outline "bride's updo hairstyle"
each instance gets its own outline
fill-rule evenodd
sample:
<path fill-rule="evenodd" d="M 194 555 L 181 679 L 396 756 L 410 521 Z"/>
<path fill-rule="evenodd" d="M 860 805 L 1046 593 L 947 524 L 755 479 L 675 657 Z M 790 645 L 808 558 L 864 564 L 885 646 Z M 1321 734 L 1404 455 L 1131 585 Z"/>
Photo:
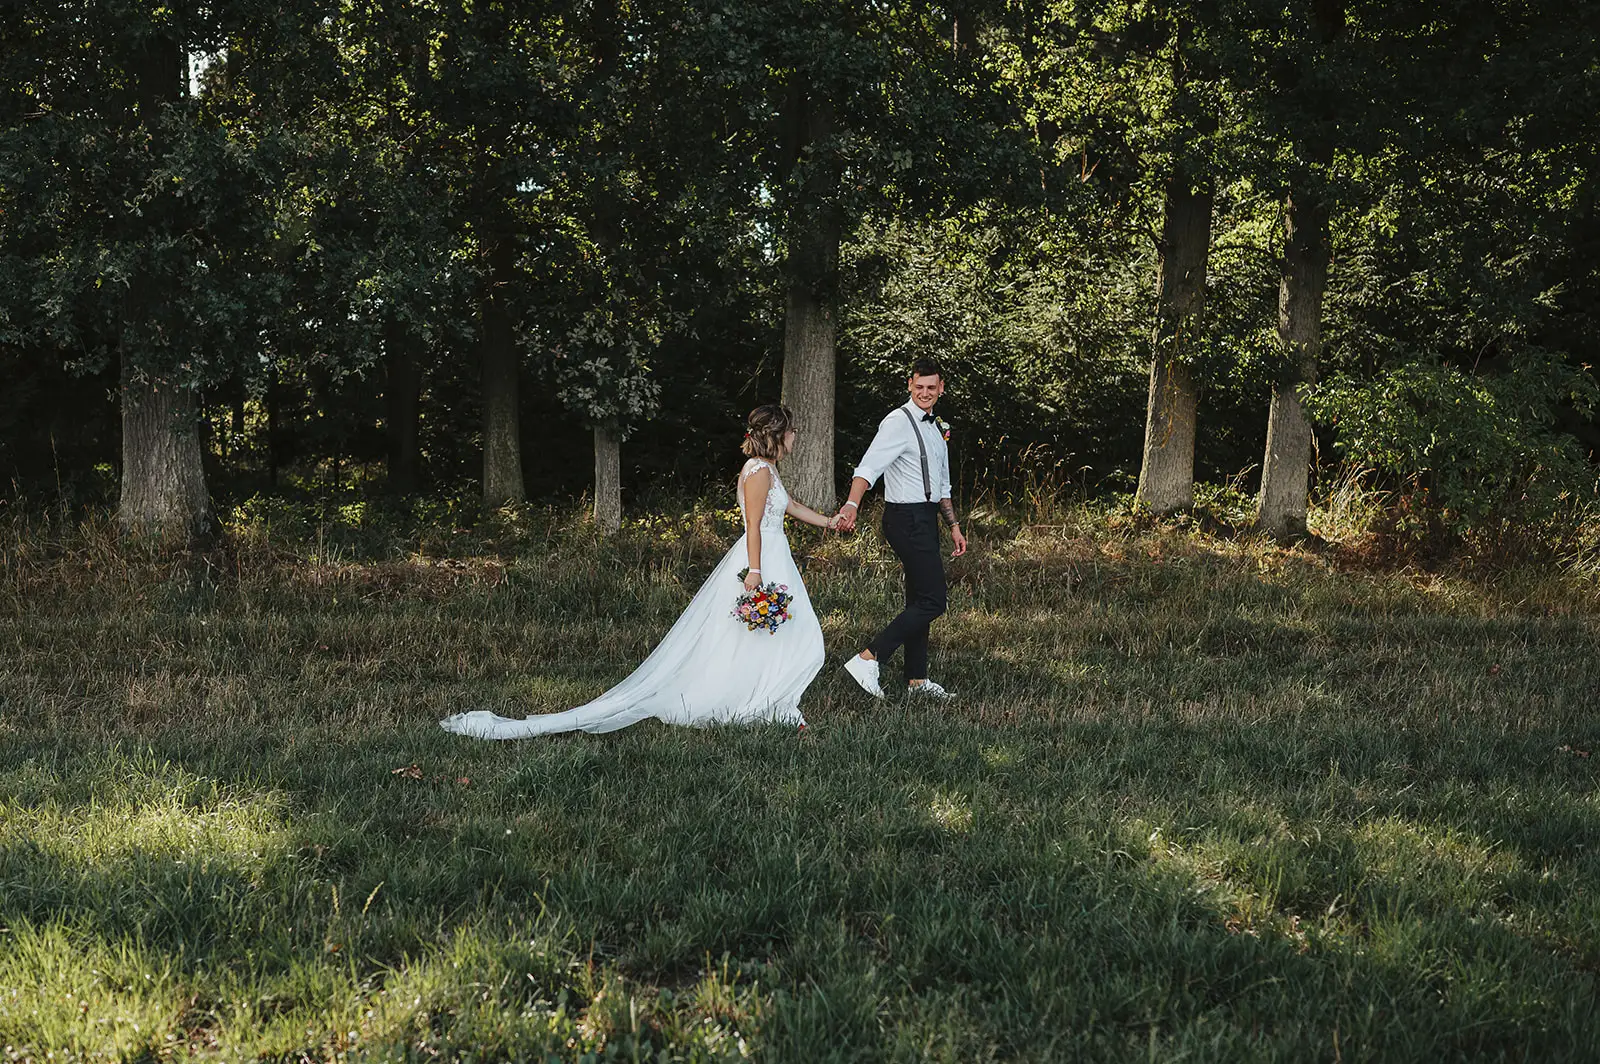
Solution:
<path fill-rule="evenodd" d="M 747 431 L 741 447 L 742 452 L 748 456 L 773 461 L 781 458 L 786 434 L 795 428 L 793 414 L 785 405 L 773 403 L 757 406 L 747 417 Z"/>

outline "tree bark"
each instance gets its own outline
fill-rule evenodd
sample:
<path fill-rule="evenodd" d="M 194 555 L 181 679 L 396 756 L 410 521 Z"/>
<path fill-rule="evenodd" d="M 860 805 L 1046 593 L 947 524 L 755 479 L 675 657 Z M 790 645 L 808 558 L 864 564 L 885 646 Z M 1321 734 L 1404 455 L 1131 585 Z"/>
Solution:
<path fill-rule="evenodd" d="M 1282 541 L 1306 535 L 1310 466 L 1313 450 L 1313 429 L 1300 400 L 1300 388 L 1315 382 L 1323 345 L 1321 313 L 1330 259 L 1328 216 L 1325 206 L 1312 195 L 1291 193 L 1286 204 L 1286 240 L 1280 285 L 1278 330 L 1284 357 L 1284 368 L 1273 386 L 1256 524 Z"/>
<path fill-rule="evenodd" d="M 1325 192 L 1316 185 L 1333 161 L 1334 147 L 1330 131 L 1334 122 L 1317 122 L 1315 111 L 1305 117 L 1310 133 L 1300 144 L 1303 168 L 1291 186 L 1285 205 L 1286 242 L 1281 267 L 1278 329 L 1284 367 L 1273 386 L 1257 513 L 1257 526 L 1284 542 L 1307 534 L 1309 479 L 1314 446 L 1313 428 L 1301 402 L 1302 388 L 1315 383 L 1323 347 L 1322 309 L 1331 259 L 1328 205 Z M 1323 46 L 1343 35 L 1345 18 L 1343 0 L 1318 0 L 1313 9 L 1315 28 Z"/>
<path fill-rule="evenodd" d="M 187 543 L 210 533 L 212 524 L 212 512 L 204 476 L 195 393 L 148 377 L 134 370 L 125 358 L 121 378 L 120 393 L 122 416 L 122 477 L 118 516 L 120 528 L 127 533 L 171 543 Z"/>
<path fill-rule="evenodd" d="M 1196 183 L 1192 176 L 1179 170 L 1168 182 L 1161 240 L 1157 308 L 1142 465 L 1135 500 L 1136 508 L 1164 514 L 1192 507 L 1194 498 L 1194 454 L 1197 411 L 1197 384 L 1189 361 L 1194 334 L 1203 308 L 1213 197 L 1209 181 Z"/>
<path fill-rule="evenodd" d="M 483 485 L 485 506 L 492 508 L 520 503 L 525 499 L 520 450 L 519 397 L 520 362 L 515 348 L 508 294 L 515 252 L 510 236 L 503 231 L 486 235 L 487 278 L 480 299 L 484 462 Z"/>
<path fill-rule="evenodd" d="M 420 465 L 419 432 L 419 406 L 421 375 L 416 339 L 399 322 L 390 321 L 385 327 L 385 387 L 388 490 L 396 494 L 412 494 L 418 489 Z"/>
<path fill-rule="evenodd" d="M 212 513 L 204 472 L 204 455 L 200 440 L 197 399 L 193 391 L 176 386 L 138 366 L 138 353 L 125 346 L 121 353 L 122 472 L 118 517 L 123 532 L 177 544 L 187 544 L 212 532 Z M 183 53 L 176 39 L 154 36 L 138 44 L 128 59 L 132 93 L 130 118 L 149 132 L 158 126 L 163 106 L 179 99 L 185 90 Z M 147 277 L 139 275 L 130 283 L 127 313 L 137 315 L 162 296 Z"/>
<path fill-rule="evenodd" d="M 595 469 L 593 516 L 598 527 L 607 535 L 614 534 L 620 529 L 622 513 L 620 467 L 620 434 L 612 426 L 596 426 L 594 430 Z"/>
<path fill-rule="evenodd" d="M 837 274 L 842 225 L 835 202 L 839 183 L 838 167 L 828 158 L 818 158 L 817 146 L 833 133 L 834 111 L 830 100 L 813 93 L 804 79 L 797 78 L 790 91 L 788 151 L 792 176 L 804 164 L 791 213 L 788 255 L 785 265 L 786 287 L 784 354 L 781 390 L 782 402 L 792 410 L 800 428 L 795 449 L 781 464 L 787 486 L 800 501 L 822 510 L 831 510 L 836 502 L 834 429 L 837 320 Z"/>
<path fill-rule="evenodd" d="M 796 497 L 821 510 L 831 510 L 836 502 L 834 434 L 837 320 L 832 302 L 801 285 L 790 285 L 785 318 L 785 345 L 781 399 L 793 412 L 799 427 L 795 449 L 782 464 L 785 480 Z"/>

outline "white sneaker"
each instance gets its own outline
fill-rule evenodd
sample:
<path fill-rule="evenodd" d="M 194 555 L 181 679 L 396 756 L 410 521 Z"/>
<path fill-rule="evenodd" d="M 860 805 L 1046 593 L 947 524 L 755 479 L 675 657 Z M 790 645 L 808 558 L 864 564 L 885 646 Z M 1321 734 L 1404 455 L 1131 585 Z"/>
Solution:
<path fill-rule="evenodd" d="M 863 659 L 858 655 L 852 655 L 842 667 L 866 692 L 877 698 L 884 698 L 885 694 L 881 687 L 879 679 L 880 666 L 876 660 Z"/>
<path fill-rule="evenodd" d="M 907 692 L 911 696 L 943 701 L 955 699 L 955 695 L 947 690 L 937 683 L 930 680 L 925 680 L 920 684 L 908 685 Z"/>

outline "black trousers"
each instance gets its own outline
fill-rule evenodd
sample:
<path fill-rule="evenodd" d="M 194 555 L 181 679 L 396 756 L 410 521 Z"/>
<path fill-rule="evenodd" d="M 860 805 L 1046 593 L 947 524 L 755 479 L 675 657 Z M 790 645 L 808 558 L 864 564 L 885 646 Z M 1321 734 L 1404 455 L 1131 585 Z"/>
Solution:
<path fill-rule="evenodd" d="M 947 590 L 940 545 L 938 507 L 935 503 L 909 504 L 888 503 L 885 507 L 882 524 L 884 537 L 902 563 L 905 576 L 905 608 L 867 646 L 877 660 L 884 661 L 900 647 L 904 647 L 904 673 L 907 681 L 926 679 L 928 674 L 929 625 L 947 610 Z"/>

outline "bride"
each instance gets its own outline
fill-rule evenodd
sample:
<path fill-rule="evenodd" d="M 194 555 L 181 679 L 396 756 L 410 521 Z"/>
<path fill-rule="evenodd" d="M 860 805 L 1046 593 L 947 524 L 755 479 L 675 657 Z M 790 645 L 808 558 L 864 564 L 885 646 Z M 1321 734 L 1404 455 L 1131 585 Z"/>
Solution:
<path fill-rule="evenodd" d="M 750 412 L 743 450 L 748 457 L 738 477 L 738 497 L 746 531 L 722 559 L 662 641 L 631 675 L 591 703 L 561 712 L 511 720 L 483 710 L 455 715 L 440 722 L 447 731 L 488 739 L 507 739 L 572 731 L 609 732 L 652 717 L 669 723 L 699 725 L 741 722 L 776 722 L 805 726 L 797 703 L 825 661 L 821 628 L 784 535 L 784 514 L 818 527 L 833 527 L 831 520 L 790 498 L 772 464 L 791 452 L 796 434 L 792 413 L 784 406 L 769 403 Z M 742 586 L 748 591 L 768 582 L 786 586 L 793 599 L 789 618 L 775 632 L 749 629 L 730 614 L 738 593 L 740 570 L 749 567 Z"/>

